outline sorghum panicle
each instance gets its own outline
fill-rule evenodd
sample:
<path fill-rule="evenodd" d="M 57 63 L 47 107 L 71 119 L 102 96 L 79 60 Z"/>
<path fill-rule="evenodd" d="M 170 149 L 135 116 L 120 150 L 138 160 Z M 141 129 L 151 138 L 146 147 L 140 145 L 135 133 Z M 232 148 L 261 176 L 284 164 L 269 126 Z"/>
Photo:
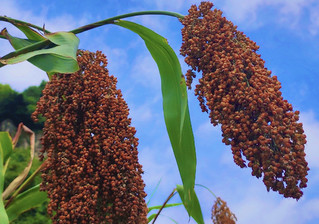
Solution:
<path fill-rule="evenodd" d="M 221 124 L 223 142 L 231 147 L 235 163 L 241 167 L 246 167 L 246 163 L 252 170 L 252 174 L 258 178 L 263 176 L 263 181 L 268 191 L 271 189 L 278 192 L 286 197 L 292 197 L 298 199 L 302 196 L 301 188 L 305 188 L 307 181 L 306 175 L 309 169 L 305 157 L 304 147 L 306 140 L 302 123 L 298 123 L 299 117 L 299 111 L 293 112 L 292 105 L 282 98 L 281 85 L 276 76 L 271 76 L 271 72 L 265 68 L 264 63 L 257 51 L 259 47 L 241 32 L 232 23 L 222 16 L 222 12 L 216 9 L 212 10 L 213 3 L 203 1 L 198 8 L 194 4 L 189 10 L 189 15 L 185 16 L 181 21 L 184 26 L 182 30 L 183 42 L 181 49 L 181 55 L 186 56 L 185 61 L 192 69 L 188 70 L 186 76 L 188 88 L 190 89 L 193 78 L 196 76 L 195 72 L 202 72 L 202 76 L 196 86 L 195 93 L 198 98 L 203 112 L 209 112 L 209 116 L 213 125 Z"/>
<path fill-rule="evenodd" d="M 50 200 L 48 207 L 48 212 L 54 223 L 72 224 L 77 223 L 126 223 L 138 224 L 147 223 L 147 207 L 145 201 L 144 183 L 141 177 L 142 167 L 138 162 L 138 153 L 137 149 L 138 139 L 134 137 L 136 130 L 130 126 L 131 121 L 128 117 L 129 113 L 128 107 L 122 96 L 121 91 L 116 88 L 116 77 L 110 76 L 106 67 L 107 61 L 105 57 L 101 52 L 93 53 L 86 51 L 80 51 L 78 58 L 80 70 L 73 74 L 58 74 L 53 76 L 46 86 L 32 118 L 36 119 L 40 113 L 46 118 L 44 129 L 44 135 L 42 139 L 43 148 L 40 153 L 47 153 L 47 165 L 42 172 L 43 181 L 41 185 L 41 190 L 46 191 Z"/>
<path fill-rule="evenodd" d="M 215 202 L 212 209 L 212 217 L 211 217 L 214 224 L 235 224 L 237 220 L 236 216 L 232 213 L 227 205 L 228 204 L 224 201 L 219 197 L 218 197 Z"/>

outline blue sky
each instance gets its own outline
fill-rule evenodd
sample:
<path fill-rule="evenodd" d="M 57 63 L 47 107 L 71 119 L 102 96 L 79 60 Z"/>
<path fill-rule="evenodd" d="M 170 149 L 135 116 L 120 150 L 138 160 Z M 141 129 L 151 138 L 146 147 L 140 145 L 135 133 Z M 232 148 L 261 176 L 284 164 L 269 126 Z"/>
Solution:
<path fill-rule="evenodd" d="M 317 150 L 319 143 L 319 72 L 317 68 L 319 64 L 319 2 L 314 0 L 218 0 L 213 2 L 217 8 L 243 32 L 260 46 L 259 53 L 266 62 L 266 66 L 281 81 L 283 95 L 296 109 L 301 111 L 301 117 L 307 137 L 306 153 L 310 168 L 308 188 L 304 189 L 304 196 L 297 202 L 292 199 L 286 199 L 274 192 L 267 192 L 261 180 L 251 176 L 249 169 L 241 169 L 232 162 L 231 150 L 222 143 L 220 127 L 213 127 L 209 122 L 207 114 L 201 113 L 197 99 L 189 91 L 189 104 L 197 151 L 197 183 L 205 185 L 226 201 L 238 219 L 238 223 L 247 224 L 259 223 L 264 224 L 279 224 L 283 223 L 298 224 L 319 223 L 319 154 Z M 110 73 L 118 77 L 118 85 L 130 107 L 133 124 L 137 130 L 137 136 L 140 140 L 139 157 L 145 172 L 143 177 L 147 185 L 146 190 L 149 195 L 161 178 L 161 185 L 151 201 L 151 205 L 161 204 L 176 185 L 181 183 L 165 127 L 162 111 L 160 84 L 160 80 L 156 65 L 147 51 L 142 40 L 136 35 L 119 27 L 109 25 L 79 35 L 81 48 L 93 51 L 100 50 L 108 56 Z M 191 4 L 199 3 L 199 1 L 167 0 L 158 0 L 148 1 L 144 0 L 116 1 L 105 0 L 77 1 L 1 0 L 0 14 L 30 22 L 45 27 L 51 31 L 67 31 L 86 24 L 124 13 L 146 10 L 167 10 L 186 14 Z M 16 91 L 21 91 L 31 85 L 37 85 L 46 78 L 46 74 L 27 62 L 0 68 L 0 84 L 10 84 Z M 178 54 L 181 43 L 180 24 L 176 18 L 159 16 L 145 16 L 130 19 L 154 30 L 165 37 Z M 187 211 L 180 207 L 165 210 L 157 223 L 161 224 L 172 223 L 166 216 L 171 217 L 180 223 L 188 223 Z M 204 188 L 195 187 L 201 202 L 206 224 L 210 222 L 210 212 L 214 199 Z M 7 42 L 0 39 L 0 57 L 13 50 Z M 0 29 L 7 27 L 11 34 L 21 35 L 17 30 L 8 24 L 1 22 Z M 184 73 L 187 68 L 181 56 L 179 56 Z M 179 201 L 177 196 L 172 201 Z M 189 223 L 196 223 L 191 219 Z"/>

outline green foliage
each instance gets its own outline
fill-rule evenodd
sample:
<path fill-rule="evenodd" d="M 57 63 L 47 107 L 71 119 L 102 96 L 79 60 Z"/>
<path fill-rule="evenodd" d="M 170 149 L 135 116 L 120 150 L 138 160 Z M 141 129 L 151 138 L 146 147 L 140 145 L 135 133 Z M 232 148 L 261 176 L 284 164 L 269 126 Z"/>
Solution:
<path fill-rule="evenodd" d="M 22 122 L 31 129 L 35 131 L 43 129 L 44 118 L 40 118 L 38 123 L 34 123 L 31 118 L 31 115 L 34 111 L 36 107 L 37 102 L 42 95 L 42 91 L 45 87 L 46 81 L 42 81 L 39 86 L 31 86 L 25 90 L 21 94 L 11 89 L 11 88 L 7 83 L 6 85 L 0 84 L 0 122 L 3 122 L 4 120 L 8 120 L 12 122 L 14 126 L 18 126 L 19 123 Z"/>
<path fill-rule="evenodd" d="M 39 207 L 32 209 L 20 215 L 18 219 L 13 220 L 10 224 L 48 224 L 52 223 L 51 219 L 48 217 L 46 209 L 48 202 L 43 202 Z"/>
<path fill-rule="evenodd" d="M 13 153 L 11 154 L 11 158 L 5 176 L 5 188 L 9 185 L 11 181 L 21 173 L 27 165 L 30 158 L 30 148 L 15 148 Z M 18 220 L 14 220 L 14 221 L 9 223 L 30 223 L 34 224 L 51 223 L 51 221 L 47 215 L 46 210 L 47 202 L 43 202 L 40 206 L 32 209 L 20 215 Z M 38 158 L 34 158 L 28 177 L 39 167 L 42 163 Z M 34 186 L 40 183 L 42 178 L 38 174 L 30 183 L 30 184 L 25 187 L 28 189 L 32 186 Z M 40 193 L 44 193 L 39 191 L 38 191 Z"/>
<path fill-rule="evenodd" d="M 4 188 L 4 174 L 6 169 L 6 165 L 10 155 L 11 155 L 13 146 L 12 147 L 12 142 L 10 137 L 8 133 L 6 132 L 0 132 L 0 220 L 2 224 L 6 224 L 9 223 L 8 217 L 5 210 L 4 203 L 3 198 L 2 200 L 2 195 Z"/>
<path fill-rule="evenodd" d="M 40 205 L 41 205 L 47 201 L 48 201 L 47 193 L 42 191 L 40 191 L 40 185 L 35 185 L 37 186 L 32 187 L 15 197 L 10 204 L 6 209 L 8 217 L 10 222 L 16 219 L 23 213 L 29 210 Z M 41 217 L 41 219 L 45 218 L 46 217 Z"/>
<path fill-rule="evenodd" d="M 0 67 L 4 66 L 8 64 L 13 64 L 25 61 L 26 60 L 41 69 L 47 72 L 49 76 L 55 73 L 73 73 L 79 69 L 76 58 L 76 53 L 78 48 L 79 40 L 73 33 L 67 32 L 62 32 L 50 33 L 42 36 L 38 33 L 26 25 L 17 23 L 11 19 L 11 23 L 21 30 L 29 39 L 18 38 L 10 35 L 6 29 L 1 30 L 1 35 L 8 39 L 16 51 L 10 53 L 0 58 Z"/>
<path fill-rule="evenodd" d="M 32 122 L 30 116 L 26 113 L 26 109 L 27 105 L 23 98 L 22 94 L 20 94 L 10 88 L 10 86 L 6 85 L 0 85 L 0 122 L 4 121 L 2 120 L 10 119 L 14 124 L 16 126 L 22 121 L 28 123 Z"/>
<path fill-rule="evenodd" d="M 30 148 L 24 148 L 18 147 L 20 148 L 15 148 L 13 153 L 12 153 L 9 165 L 5 174 L 5 180 L 4 184 L 5 188 L 11 183 L 14 178 L 18 176 L 24 169 L 27 165 L 30 158 Z M 27 177 L 29 177 L 42 163 L 38 158 L 34 158 L 30 171 Z M 29 186 L 34 186 L 40 183 L 41 182 L 41 178 L 38 174 L 32 182 L 31 182 Z"/>
<path fill-rule="evenodd" d="M 12 89 L 11 89 L 10 85 L 6 84 L 1 84 L 0 82 L 0 102 L 4 102 L 2 101 L 8 98 L 10 98 L 11 95 L 17 94 L 17 92 Z"/>

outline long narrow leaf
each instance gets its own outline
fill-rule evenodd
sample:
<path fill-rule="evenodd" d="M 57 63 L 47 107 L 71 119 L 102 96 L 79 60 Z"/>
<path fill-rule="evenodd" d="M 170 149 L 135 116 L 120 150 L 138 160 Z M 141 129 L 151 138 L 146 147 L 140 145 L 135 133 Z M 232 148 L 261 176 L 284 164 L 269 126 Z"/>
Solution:
<path fill-rule="evenodd" d="M 147 47 L 158 66 L 161 78 L 161 84 L 163 99 L 163 105 L 164 117 L 168 134 L 171 142 L 175 157 L 184 187 L 183 203 L 189 215 L 193 217 L 199 217 L 202 215 L 199 203 L 194 189 L 196 168 L 196 155 L 193 132 L 190 120 L 188 107 L 186 85 L 182 73 L 179 61 L 173 49 L 168 45 L 167 40 L 153 31 L 136 23 L 121 20 L 114 23 L 136 33 L 144 40 Z M 194 219 L 199 223 L 204 223 L 202 217 Z"/>
<path fill-rule="evenodd" d="M 194 207 L 193 206 L 192 211 L 195 211 L 192 214 L 192 216 L 197 223 L 201 223 L 204 224 L 204 222 L 200 206 L 198 199 L 195 193 L 194 197 L 195 202 L 193 203 Z M 185 199 L 184 193 L 185 195 L 185 191 L 182 185 L 177 185 L 176 189 L 180 196 L 183 202 L 184 197 Z"/>
<path fill-rule="evenodd" d="M 1 32 L 1 34 L 5 36 L 9 41 L 10 43 L 16 51 L 17 50 L 26 47 L 33 44 L 37 42 L 38 41 L 32 40 L 19 38 L 11 36 L 6 29 L 5 27 Z"/>
<path fill-rule="evenodd" d="M 7 208 L 7 212 L 10 222 L 17 218 L 22 213 L 40 205 L 47 200 L 48 200 L 46 192 L 43 192 L 39 190 L 41 185 L 37 185 L 18 195 L 11 203 Z"/>
<path fill-rule="evenodd" d="M 161 179 L 160 179 L 157 184 L 155 188 L 151 194 L 148 201 L 147 202 L 147 207 L 148 205 L 149 204 L 151 200 L 158 188 L 161 182 Z"/>
<path fill-rule="evenodd" d="M 171 207 L 175 207 L 181 205 L 183 205 L 183 203 L 174 203 L 172 204 L 167 204 L 163 207 L 166 208 Z M 153 210 L 159 209 L 163 206 L 161 205 L 157 205 L 159 206 L 154 206 L 148 207 L 148 212 L 149 212 Z"/>
<path fill-rule="evenodd" d="M 155 218 L 156 214 L 153 214 L 149 216 L 148 219 L 148 223 L 149 223 Z M 178 222 L 170 217 L 162 214 L 160 214 L 160 216 L 164 216 L 170 219 L 170 220 L 176 224 L 178 224 Z"/>
<path fill-rule="evenodd" d="M 0 132 L 0 146 L 2 150 L 1 151 L 1 156 L 3 159 L 3 165 L 7 161 L 11 154 L 13 149 L 12 140 L 8 132 Z"/>
<path fill-rule="evenodd" d="M 2 194 L 4 186 L 4 166 L 3 166 L 9 158 L 11 153 L 12 153 L 12 141 L 8 133 L 9 132 L 0 132 L 0 223 L 3 224 L 8 224 L 9 222 L 9 220 L 4 206 L 4 202 L 2 196 Z"/>
<path fill-rule="evenodd" d="M 155 218 L 156 214 L 153 214 L 149 216 L 148 219 L 148 223 L 149 223 Z"/>
<path fill-rule="evenodd" d="M 25 179 L 27 176 L 31 168 L 34 156 L 35 144 L 35 135 L 33 131 L 32 131 L 27 127 L 21 123 L 20 124 L 18 128 L 19 129 L 23 129 L 26 133 L 30 135 L 30 159 L 28 164 L 19 176 L 16 177 L 9 185 L 5 190 L 2 195 L 3 199 L 6 199 L 12 192 L 16 190 Z"/>
<path fill-rule="evenodd" d="M 25 25 L 22 25 L 17 23 L 13 21 L 11 23 L 14 25 L 24 33 L 28 39 L 38 41 L 45 40 L 45 38 L 43 36 L 33 29 Z"/>

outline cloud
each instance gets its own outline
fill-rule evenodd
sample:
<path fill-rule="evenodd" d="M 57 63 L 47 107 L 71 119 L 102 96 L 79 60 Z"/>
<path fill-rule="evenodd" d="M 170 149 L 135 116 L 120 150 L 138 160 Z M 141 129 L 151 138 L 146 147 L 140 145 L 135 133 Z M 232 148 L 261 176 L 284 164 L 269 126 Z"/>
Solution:
<path fill-rule="evenodd" d="M 309 29 L 313 35 L 316 35 L 319 29 L 319 23 L 317 19 L 318 10 L 314 0 L 256 0 L 252 1 L 248 0 L 230 0 L 226 1 L 217 1 L 217 8 L 220 8 L 225 13 L 226 17 L 232 20 L 236 24 L 238 24 L 247 29 L 256 29 L 266 24 L 274 24 L 279 25 L 285 28 L 289 28 L 294 30 Z M 310 21 L 307 19 L 309 13 Z"/>
<path fill-rule="evenodd" d="M 150 106 L 146 104 L 136 107 L 131 107 L 130 111 L 130 115 L 134 120 L 134 122 L 148 122 L 153 118 L 153 114 L 152 110 Z"/>
<path fill-rule="evenodd" d="M 133 75 L 136 82 L 142 84 L 144 87 L 153 88 L 157 90 L 160 89 L 160 78 L 156 63 L 155 62 L 150 54 L 143 54 L 145 55 L 141 55 L 137 56 L 133 64 L 134 64 L 131 74 Z"/>
<path fill-rule="evenodd" d="M 319 121 L 315 119 L 315 115 L 313 111 L 309 111 L 307 112 L 302 112 L 301 115 L 301 119 L 300 119 L 303 124 L 304 129 L 307 137 L 307 142 L 305 151 L 306 153 L 306 157 L 310 167 L 319 168 L 319 162 L 318 164 L 319 158 L 318 148 L 319 142 L 319 137 L 318 139 L 319 133 Z"/>
<path fill-rule="evenodd" d="M 317 35 L 319 32 L 319 2 L 318 4 L 310 9 L 310 22 L 311 22 L 309 26 L 309 30 L 312 35 Z"/>
<path fill-rule="evenodd" d="M 29 22 L 41 26 L 45 23 L 46 30 L 54 31 L 69 30 L 74 28 L 80 23 L 84 22 L 83 18 L 76 19 L 72 16 L 68 14 L 63 14 L 56 17 L 48 18 L 47 11 L 44 9 L 37 14 L 34 14 L 32 11 L 21 8 L 17 1 L 4 1 L 1 2 L 0 15 L 6 15 L 13 18 Z M 2 67 L 0 70 L 0 83 L 5 83 L 11 85 L 12 88 L 16 90 L 21 91 L 32 85 L 39 85 L 42 80 L 47 80 L 46 74 L 38 68 L 27 62 L 25 62 L 16 64 Z M 7 41 L 1 40 L 1 45 L 0 56 L 2 56 L 14 50 L 12 48 Z M 23 37 L 23 35 L 18 29 L 5 22 L 3 27 L 7 27 L 10 33 L 11 34 L 19 37 Z"/>
<path fill-rule="evenodd" d="M 21 63 L 12 65 L 8 65 L 1 68 L 0 73 L 0 83 L 4 84 L 8 84 L 15 90 L 20 92 L 27 88 L 28 87 L 33 85 L 37 85 L 36 86 L 40 84 L 42 80 L 48 80 L 46 73 L 36 67 L 35 66 L 28 62 L 23 62 Z"/>

